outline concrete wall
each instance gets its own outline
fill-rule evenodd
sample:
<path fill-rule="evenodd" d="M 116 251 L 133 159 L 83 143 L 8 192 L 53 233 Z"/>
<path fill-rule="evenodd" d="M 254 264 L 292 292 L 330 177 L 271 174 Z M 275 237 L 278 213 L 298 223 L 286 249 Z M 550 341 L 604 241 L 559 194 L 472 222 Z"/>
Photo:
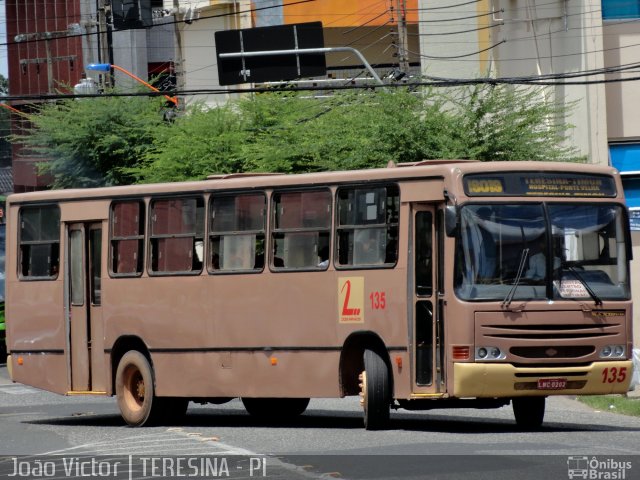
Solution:
<path fill-rule="evenodd" d="M 250 0 L 240 0 L 238 1 L 211 1 L 212 6 L 207 2 L 180 2 L 183 7 L 177 14 L 177 20 L 188 20 L 179 24 L 179 40 L 176 44 L 176 58 L 179 64 L 178 73 L 178 88 L 185 90 L 202 90 L 219 88 L 216 53 L 216 48 L 214 35 L 216 31 L 251 27 L 251 13 L 238 13 L 250 10 Z M 185 103 L 203 102 L 209 105 L 224 104 L 238 94 L 209 94 L 189 95 L 184 98 Z"/>
<path fill-rule="evenodd" d="M 637 112 L 637 107 L 640 103 L 640 89 L 637 82 L 632 81 L 628 82 L 607 83 L 606 90 L 607 107 L 606 114 L 610 140 L 635 140 L 640 139 L 640 118 Z M 603 30 L 604 35 L 605 65 L 607 67 L 637 63 L 640 56 L 640 22 L 620 22 L 610 21 L 605 23 Z M 621 79 L 638 76 L 637 69 L 632 69 L 625 72 L 608 77 Z"/>
<path fill-rule="evenodd" d="M 604 64 L 602 49 L 602 25 L 599 1 L 591 0 L 580 2 L 550 2 L 546 0 L 486 0 L 450 9 L 438 8 L 457 4 L 452 0 L 422 0 L 422 5 L 430 8 L 420 13 L 421 49 L 424 75 L 450 78 L 513 77 L 571 73 L 602 68 Z M 540 88 L 540 96 L 547 101 L 575 105 L 564 121 L 576 126 L 569 141 L 592 163 L 607 165 L 608 161 L 605 87 L 601 85 L 574 85 Z"/>

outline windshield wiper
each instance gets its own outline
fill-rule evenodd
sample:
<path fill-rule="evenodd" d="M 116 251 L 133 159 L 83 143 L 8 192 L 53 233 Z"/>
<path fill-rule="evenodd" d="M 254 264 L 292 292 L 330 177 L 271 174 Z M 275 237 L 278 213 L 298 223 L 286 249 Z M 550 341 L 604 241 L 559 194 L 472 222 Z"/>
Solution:
<path fill-rule="evenodd" d="M 583 285 L 588 293 L 594 301 L 597 306 L 602 306 L 603 302 L 602 301 L 593 290 L 588 283 L 584 278 L 574 267 L 570 265 L 566 265 L 567 270 L 574 274 L 574 275 Z"/>
<path fill-rule="evenodd" d="M 509 291 L 501 304 L 501 307 L 505 308 L 509 307 L 515 295 L 516 290 L 520 282 L 524 269 L 529 251 L 529 248 L 524 248 L 521 253 L 520 262 L 515 280 L 513 285 Z"/>

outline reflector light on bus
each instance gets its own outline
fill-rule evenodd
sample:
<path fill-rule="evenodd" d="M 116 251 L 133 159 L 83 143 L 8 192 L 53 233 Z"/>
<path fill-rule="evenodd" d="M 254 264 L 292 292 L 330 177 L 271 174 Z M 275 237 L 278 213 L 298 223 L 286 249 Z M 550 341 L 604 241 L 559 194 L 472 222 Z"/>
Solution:
<path fill-rule="evenodd" d="M 278 361 L 276 357 L 271 357 L 270 359 L 272 367 L 273 366 L 274 366 L 278 364 Z"/>
<path fill-rule="evenodd" d="M 398 356 L 395 359 L 398 369 L 402 369 L 403 364 L 402 357 Z"/>
<path fill-rule="evenodd" d="M 22 356 L 19 356 L 17 360 L 18 365 L 23 365 L 24 361 Z"/>
<path fill-rule="evenodd" d="M 470 347 L 468 346 L 453 346 L 452 351 L 452 355 L 454 360 L 468 360 L 470 355 Z"/>

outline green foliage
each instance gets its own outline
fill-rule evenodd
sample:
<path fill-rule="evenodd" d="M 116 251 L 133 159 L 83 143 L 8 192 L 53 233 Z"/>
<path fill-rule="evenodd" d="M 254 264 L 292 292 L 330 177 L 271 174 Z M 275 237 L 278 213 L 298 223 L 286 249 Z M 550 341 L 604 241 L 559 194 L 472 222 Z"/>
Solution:
<path fill-rule="evenodd" d="M 551 92 L 546 88 L 518 88 L 508 85 L 475 85 L 455 92 L 449 97 L 456 108 L 456 113 L 459 119 L 459 139 L 463 146 L 463 158 L 475 159 L 487 161 L 508 160 L 576 160 L 578 153 L 574 147 L 564 145 L 568 132 L 572 127 L 563 121 L 568 108 L 544 100 Z"/>
<path fill-rule="evenodd" d="M 604 396 L 581 396 L 577 398 L 584 403 L 599 411 L 615 413 L 634 416 L 640 416 L 640 398 L 636 397 L 629 397 L 621 395 L 608 395 Z"/>
<path fill-rule="evenodd" d="M 8 80 L 4 75 L 0 74 L 0 95 L 7 95 L 9 92 L 9 85 Z"/>
<path fill-rule="evenodd" d="M 242 149 L 247 137 L 247 132 L 242 126 L 240 116 L 229 106 L 210 109 L 206 109 L 201 106 L 191 107 L 188 115 L 178 117 L 174 123 L 165 124 L 156 127 L 153 144 L 145 153 L 144 159 L 133 167 L 125 169 L 126 173 L 132 176 L 142 183 L 200 179 L 214 173 L 234 173 L 243 171 L 243 160 Z"/>
<path fill-rule="evenodd" d="M 161 106 L 162 100 L 143 97 L 104 97 L 87 100 L 72 100 L 42 104 L 36 112 L 28 115 L 30 126 L 24 134 L 14 137 L 13 141 L 22 143 L 34 153 L 50 160 L 39 164 L 40 171 L 53 177 L 52 188 L 91 187 L 132 183 L 133 178 L 126 169 L 138 164 L 152 145 L 156 131 L 162 124 Z"/>
<path fill-rule="evenodd" d="M 250 95 L 221 107 L 190 106 L 172 123 L 163 122 L 160 113 L 160 100 L 141 98 L 103 98 L 47 104 L 29 117 L 33 126 L 23 137 L 15 138 L 52 161 L 43 164 L 42 170 L 53 175 L 55 188 L 202 179 L 209 175 L 251 171 L 292 173 L 381 167 L 390 162 L 414 162 L 426 159 L 533 160 L 571 160 L 577 157 L 576 150 L 565 142 L 571 127 L 563 122 L 566 110 L 546 100 L 542 88 L 519 89 L 509 86 L 483 86 L 454 89 L 343 91 L 321 98 L 312 98 L 309 93 L 285 91 Z"/>

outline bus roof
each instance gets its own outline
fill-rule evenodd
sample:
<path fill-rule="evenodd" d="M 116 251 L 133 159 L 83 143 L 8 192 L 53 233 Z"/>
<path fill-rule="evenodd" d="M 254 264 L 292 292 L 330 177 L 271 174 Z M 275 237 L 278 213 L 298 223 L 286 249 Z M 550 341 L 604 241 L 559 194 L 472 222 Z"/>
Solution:
<path fill-rule="evenodd" d="M 158 194 L 185 193 L 203 191 L 279 188 L 302 186 L 314 186 L 337 185 L 345 183 L 396 181 L 424 179 L 439 179 L 454 178 L 466 173 L 533 171 L 539 172 L 572 171 L 583 174 L 615 175 L 618 171 L 612 167 L 577 163 L 529 161 L 485 162 L 462 160 L 432 160 L 398 168 L 392 167 L 360 170 L 334 171 L 297 174 L 268 174 L 256 173 L 220 175 L 213 175 L 205 180 L 91 188 L 55 190 L 11 194 L 8 198 L 8 203 L 15 203 L 109 198 Z"/>

